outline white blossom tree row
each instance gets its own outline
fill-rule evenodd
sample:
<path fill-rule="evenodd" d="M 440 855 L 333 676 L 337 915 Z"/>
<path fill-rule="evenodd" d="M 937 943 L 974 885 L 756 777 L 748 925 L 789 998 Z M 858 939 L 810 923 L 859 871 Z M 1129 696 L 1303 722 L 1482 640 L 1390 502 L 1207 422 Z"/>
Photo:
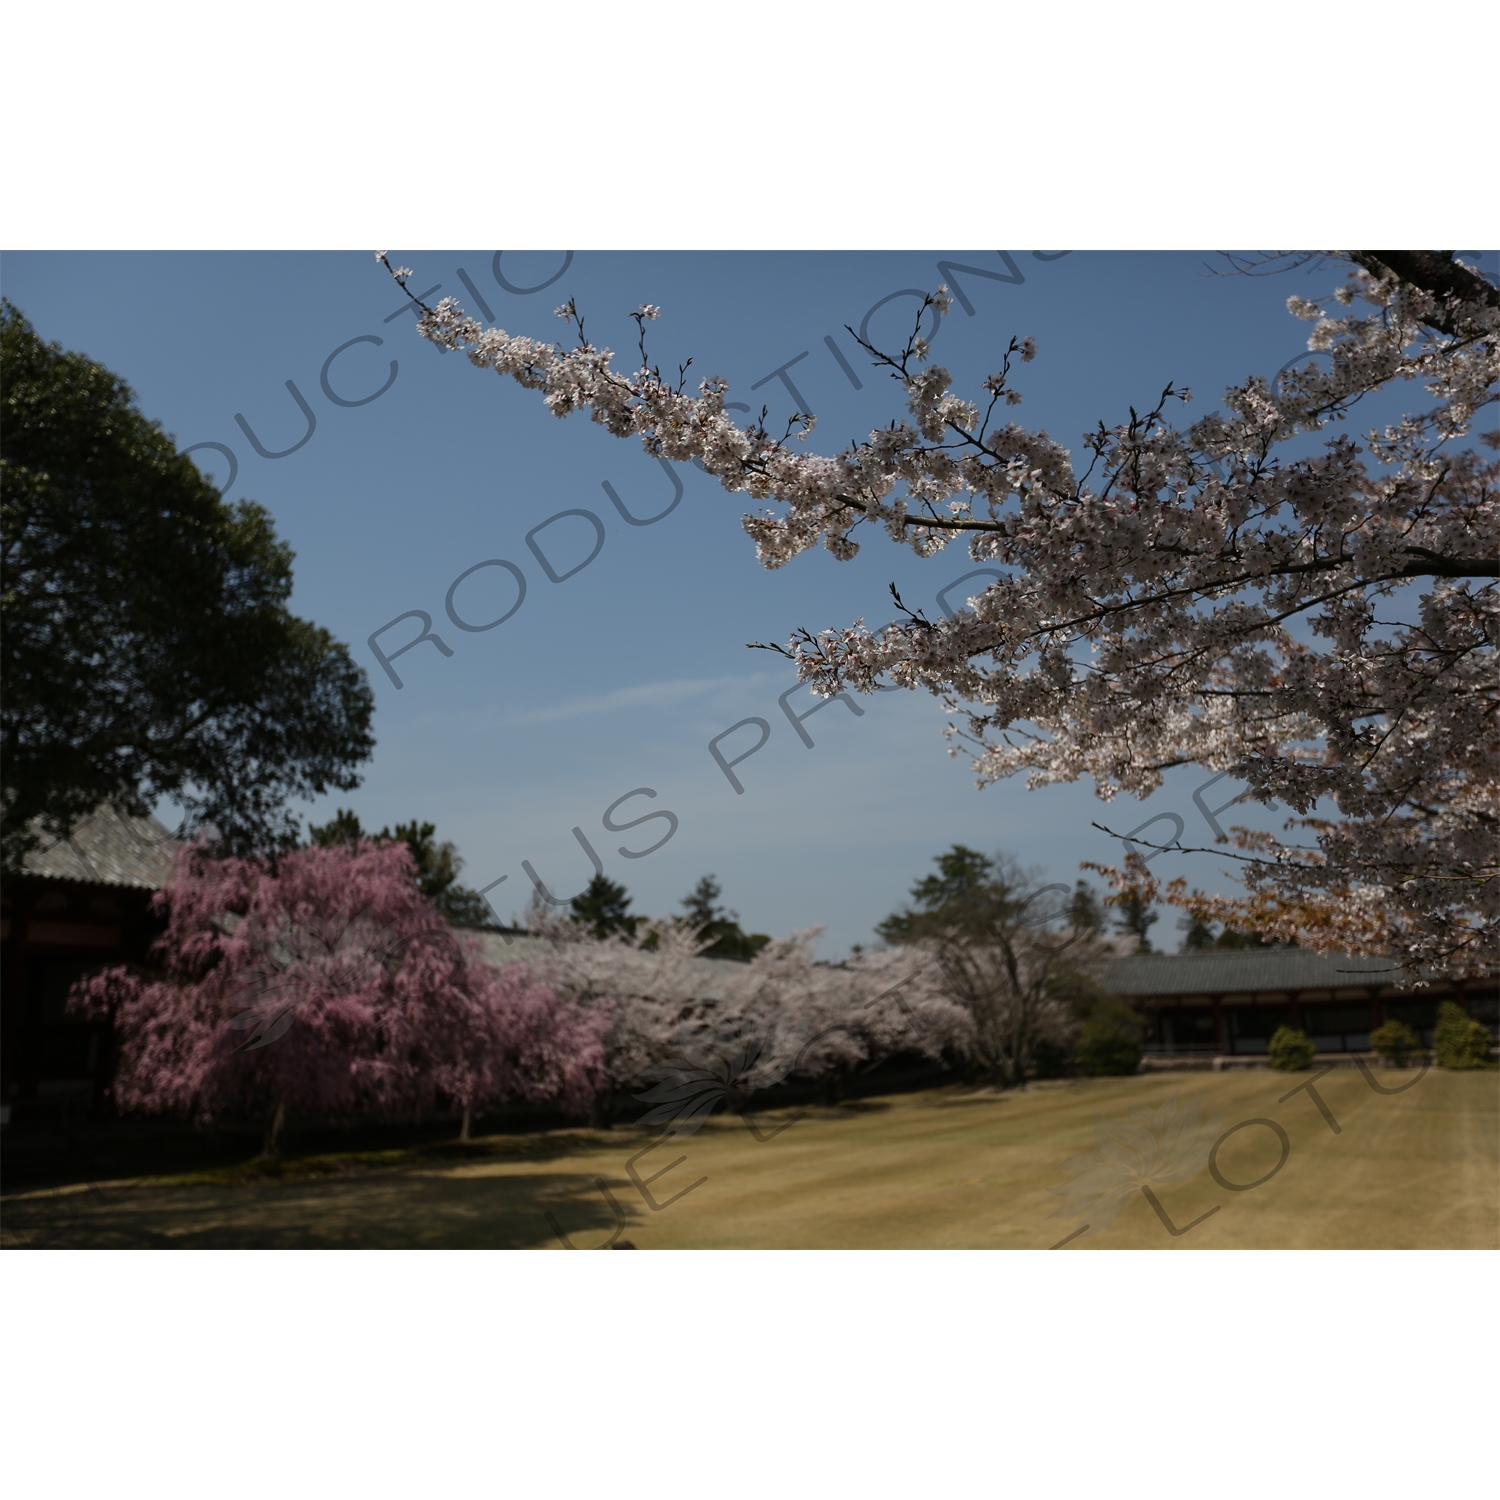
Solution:
<path fill-rule="evenodd" d="M 818 927 L 773 941 L 746 963 L 718 962 L 709 987 L 698 956 L 705 945 L 696 929 L 673 921 L 650 922 L 633 935 L 615 932 L 600 941 L 566 918 L 530 912 L 530 930 L 549 945 L 546 957 L 530 965 L 541 980 L 582 1004 L 608 1009 L 611 1020 L 605 1040 L 606 1070 L 615 1088 L 640 1090 L 655 1080 L 667 1079 L 706 1110 L 716 1101 L 738 1107 L 754 1093 L 789 1080 L 830 1080 L 905 1053 L 937 1060 L 967 1053 L 970 1023 L 963 1006 L 945 992 L 929 954 L 899 949 L 857 956 L 841 967 L 818 963 L 813 957 Z M 691 1086 L 718 1077 L 718 1088 Z"/>

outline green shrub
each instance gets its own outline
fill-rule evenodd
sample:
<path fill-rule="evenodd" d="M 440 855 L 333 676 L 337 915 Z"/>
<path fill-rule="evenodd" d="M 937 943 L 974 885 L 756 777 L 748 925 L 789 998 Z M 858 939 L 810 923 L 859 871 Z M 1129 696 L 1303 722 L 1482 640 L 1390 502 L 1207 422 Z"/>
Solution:
<path fill-rule="evenodd" d="M 1379 1056 L 1394 1067 L 1405 1068 L 1412 1054 L 1419 1050 L 1418 1040 L 1406 1024 L 1398 1020 L 1390 1020 L 1369 1034 L 1371 1047 Z"/>
<path fill-rule="evenodd" d="M 1142 1055 L 1140 1046 L 1141 1024 L 1136 1012 L 1128 1006 L 1110 999 L 1101 999 L 1092 1008 L 1087 1019 L 1080 1028 L 1075 1044 L 1075 1053 L 1080 1071 L 1088 1076 L 1128 1076 L 1137 1072 Z"/>
<path fill-rule="evenodd" d="M 1283 1026 L 1278 1028 L 1269 1041 L 1268 1052 L 1271 1067 L 1283 1071 L 1297 1071 L 1309 1069 L 1316 1054 L 1315 1045 L 1302 1031 Z"/>
<path fill-rule="evenodd" d="M 1449 1000 L 1439 1004 L 1433 1038 L 1435 1060 L 1438 1066 L 1449 1069 L 1485 1068 L 1491 1066 L 1490 1051 L 1492 1040 L 1487 1027 L 1469 1017 L 1460 1006 Z"/>

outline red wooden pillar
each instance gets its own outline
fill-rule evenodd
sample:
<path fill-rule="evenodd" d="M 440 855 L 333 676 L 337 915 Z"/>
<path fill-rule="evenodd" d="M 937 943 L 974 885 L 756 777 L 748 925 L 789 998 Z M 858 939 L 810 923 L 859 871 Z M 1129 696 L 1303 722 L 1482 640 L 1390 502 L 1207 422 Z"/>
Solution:
<path fill-rule="evenodd" d="M 1215 996 L 1212 1003 L 1214 1027 L 1214 1038 L 1216 1051 L 1220 1056 L 1225 1053 L 1224 1019 L 1222 1003 L 1220 998 Z"/>

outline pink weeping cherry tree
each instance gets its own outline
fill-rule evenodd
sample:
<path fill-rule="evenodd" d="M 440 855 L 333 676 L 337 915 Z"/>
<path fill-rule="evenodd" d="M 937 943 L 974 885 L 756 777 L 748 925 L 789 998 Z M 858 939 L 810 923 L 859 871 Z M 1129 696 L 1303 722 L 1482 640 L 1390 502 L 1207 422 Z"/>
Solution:
<path fill-rule="evenodd" d="M 572 1113 L 584 1113 L 604 1083 L 602 1038 L 610 1020 L 608 1004 L 584 1008 L 517 966 L 498 971 L 486 966 L 422 896 L 407 845 L 360 842 L 302 849 L 274 861 L 210 857 L 202 845 L 185 847 L 158 902 L 168 918 L 148 975 L 117 966 L 75 985 L 70 1003 L 76 1013 L 110 1021 L 117 1041 L 116 1104 L 124 1112 L 181 1114 L 204 1124 L 250 1117 L 265 1121 L 265 1154 L 278 1155 L 289 1118 L 376 1118 L 446 1102 L 463 1110 L 465 1136 L 473 1110 L 510 1101 L 552 1102 Z"/>

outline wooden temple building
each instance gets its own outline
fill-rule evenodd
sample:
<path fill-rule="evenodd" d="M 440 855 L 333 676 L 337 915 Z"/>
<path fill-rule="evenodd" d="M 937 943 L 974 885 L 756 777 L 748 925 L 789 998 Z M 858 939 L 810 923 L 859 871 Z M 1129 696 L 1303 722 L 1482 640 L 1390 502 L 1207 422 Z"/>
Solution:
<path fill-rule="evenodd" d="M 1271 1035 L 1282 1025 L 1305 1032 L 1328 1061 L 1368 1052 L 1370 1032 L 1387 1020 L 1403 1020 L 1424 1047 L 1431 1045 L 1437 1006 L 1451 999 L 1495 1032 L 1500 1011 L 1495 979 L 1463 982 L 1434 974 L 1425 988 L 1401 988 L 1389 959 L 1315 953 L 1297 948 L 1263 948 L 1129 957 L 1114 964 L 1104 985 L 1114 996 L 1139 1010 L 1146 1026 L 1143 1067 L 1245 1065 L 1264 1059 Z"/>
<path fill-rule="evenodd" d="M 105 1028 L 71 1017 L 64 1010 L 69 990 L 76 979 L 115 963 L 143 960 L 165 923 L 151 909 L 152 896 L 167 881 L 176 844 L 165 828 L 153 818 L 129 818 L 105 806 L 78 825 L 69 839 L 54 842 L 27 855 L 22 870 L 0 881 L 0 1119 L 52 1116 L 81 1119 L 93 1109 L 107 1080 L 109 1039 Z"/>

